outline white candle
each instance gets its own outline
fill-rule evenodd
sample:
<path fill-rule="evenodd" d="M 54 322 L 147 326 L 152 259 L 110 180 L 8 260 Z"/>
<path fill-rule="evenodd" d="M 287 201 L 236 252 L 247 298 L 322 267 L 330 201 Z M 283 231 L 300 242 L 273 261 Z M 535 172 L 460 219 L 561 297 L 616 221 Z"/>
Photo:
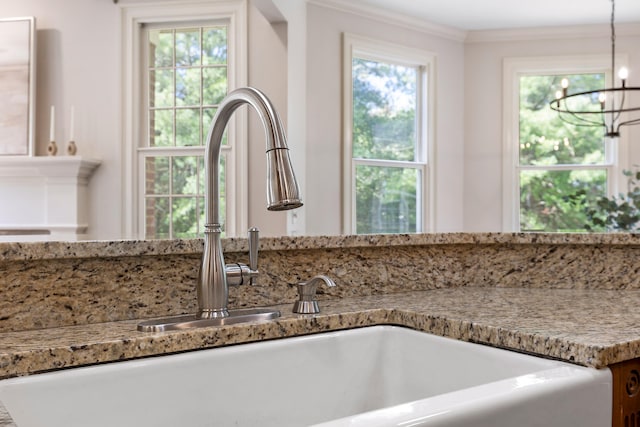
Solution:
<path fill-rule="evenodd" d="M 70 135 L 69 139 L 70 141 L 74 141 L 74 115 L 75 111 L 74 110 L 74 106 L 71 106 L 70 115 Z"/>
<path fill-rule="evenodd" d="M 51 108 L 50 119 L 50 141 L 55 141 L 55 108 L 52 104 Z"/>

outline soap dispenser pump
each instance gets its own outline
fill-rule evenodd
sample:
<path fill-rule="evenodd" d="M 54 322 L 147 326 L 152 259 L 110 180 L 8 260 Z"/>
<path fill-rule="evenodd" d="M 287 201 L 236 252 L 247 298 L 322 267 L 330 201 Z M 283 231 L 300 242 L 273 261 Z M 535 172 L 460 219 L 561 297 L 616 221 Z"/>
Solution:
<path fill-rule="evenodd" d="M 323 275 L 318 275 L 307 281 L 298 283 L 299 300 L 294 303 L 293 310 L 294 313 L 307 314 L 312 314 L 319 313 L 320 309 L 317 301 L 315 297 L 318 284 L 324 282 L 327 286 L 332 287 L 336 286 L 335 282 L 327 276 Z"/>

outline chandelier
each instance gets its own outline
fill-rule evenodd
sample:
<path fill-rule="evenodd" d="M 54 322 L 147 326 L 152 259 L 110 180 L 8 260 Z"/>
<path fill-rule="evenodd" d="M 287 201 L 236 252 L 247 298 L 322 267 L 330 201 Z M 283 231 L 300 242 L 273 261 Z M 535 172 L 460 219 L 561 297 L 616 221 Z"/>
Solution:
<path fill-rule="evenodd" d="M 605 136 L 615 138 L 620 136 L 620 128 L 629 125 L 640 124 L 640 106 L 630 106 L 625 104 L 633 91 L 640 91 L 640 87 L 627 87 L 628 71 L 624 66 L 617 72 L 620 80 L 620 86 L 616 87 L 614 74 L 615 70 L 615 41 L 616 37 L 614 24 L 615 12 L 615 0 L 611 0 L 612 7 L 611 12 L 611 86 L 607 88 L 568 94 L 569 82 L 567 78 L 561 80 L 561 89 L 556 92 L 556 99 L 550 102 L 551 109 L 558 112 L 561 120 L 576 126 L 603 127 Z"/>

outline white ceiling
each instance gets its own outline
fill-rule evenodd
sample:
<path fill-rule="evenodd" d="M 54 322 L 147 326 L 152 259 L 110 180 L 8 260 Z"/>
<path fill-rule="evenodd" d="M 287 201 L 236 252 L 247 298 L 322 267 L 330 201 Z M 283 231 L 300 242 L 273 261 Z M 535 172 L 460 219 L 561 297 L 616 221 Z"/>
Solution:
<path fill-rule="evenodd" d="M 408 16 L 434 24 L 447 26 L 466 31 L 517 28 L 557 26 L 595 24 L 608 24 L 611 18 L 611 0 L 606 0 L 355 0 L 355 3 Z M 615 0 L 615 23 L 640 22 L 640 0 Z"/>

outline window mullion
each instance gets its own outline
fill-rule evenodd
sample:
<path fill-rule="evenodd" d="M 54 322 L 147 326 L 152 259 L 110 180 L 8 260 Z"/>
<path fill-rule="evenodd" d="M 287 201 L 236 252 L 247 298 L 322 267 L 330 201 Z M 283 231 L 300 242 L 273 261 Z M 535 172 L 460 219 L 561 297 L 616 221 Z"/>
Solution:
<path fill-rule="evenodd" d="M 172 77 L 172 92 L 173 90 L 172 99 L 172 105 L 173 109 L 172 120 L 173 125 L 172 140 L 172 146 L 176 147 L 177 131 L 177 122 L 176 99 L 177 63 L 176 52 L 177 48 L 176 43 L 176 31 L 174 28 L 172 31 L 172 42 L 173 46 L 172 53 L 172 71 L 173 69 Z"/>
<path fill-rule="evenodd" d="M 599 164 L 582 164 L 576 163 L 578 164 L 547 165 L 520 165 L 516 167 L 517 170 L 522 171 L 533 171 L 537 170 L 542 171 L 550 171 L 585 170 L 592 170 L 609 169 L 612 165 L 603 163 Z"/>
<path fill-rule="evenodd" d="M 353 158 L 354 163 L 358 165 L 369 166 L 385 167 L 406 168 L 412 168 L 417 169 L 427 164 L 426 162 L 406 161 L 401 161 L 378 159 L 373 159 Z"/>
<path fill-rule="evenodd" d="M 168 201 L 169 217 L 169 238 L 172 239 L 174 238 L 173 222 L 173 202 L 174 198 L 173 189 L 173 156 L 169 156 L 169 186 L 168 197 L 169 203 Z"/>

